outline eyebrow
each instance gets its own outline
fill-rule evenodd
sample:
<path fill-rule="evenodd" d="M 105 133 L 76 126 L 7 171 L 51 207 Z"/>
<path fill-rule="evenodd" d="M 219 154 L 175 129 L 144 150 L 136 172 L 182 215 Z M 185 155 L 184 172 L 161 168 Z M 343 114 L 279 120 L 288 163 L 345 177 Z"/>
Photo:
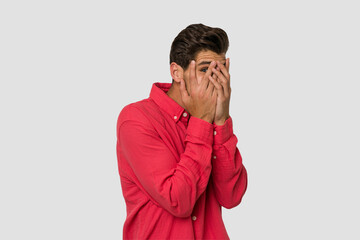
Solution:
<path fill-rule="evenodd" d="M 211 61 L 204 61 L 200 63 L 199 62 L 198 66 L 203 65 L 207 65 L 211 63 Z M 226 66 L 226 62 L 222 65 Z"/>

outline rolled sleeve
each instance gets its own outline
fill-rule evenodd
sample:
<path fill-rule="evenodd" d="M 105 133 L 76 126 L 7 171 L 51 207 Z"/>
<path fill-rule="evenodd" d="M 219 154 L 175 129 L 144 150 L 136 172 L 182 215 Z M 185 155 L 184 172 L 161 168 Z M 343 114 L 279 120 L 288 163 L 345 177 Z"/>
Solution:
<path fill-rule="evenodd" d="M 187 129 L 187 135 L 191 134 L 193 136 L 203 140 L 206 144 L 212 145 L 214 140 L 213 132 L 214 126 L 210 123 L 197 117 L 191 116 L 189 120 L 188 126 Z"/>
<path fill-rule="evenodd" d="M 215 145 L 219 145 L 223 144 L 230 139 L 230 138 L 233 134 L 233 124 L 232 119 L 230 116 L 225 122 L 223 125 L 219 125 L 213 124 L 214 128 L 214 143 Z"/>

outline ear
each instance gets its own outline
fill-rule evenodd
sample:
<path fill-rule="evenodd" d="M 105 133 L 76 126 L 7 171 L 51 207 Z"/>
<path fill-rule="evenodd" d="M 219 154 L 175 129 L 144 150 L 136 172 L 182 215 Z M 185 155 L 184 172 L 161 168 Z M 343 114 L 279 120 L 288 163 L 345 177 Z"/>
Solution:
<path fill-rule="evenodd" d="M 170 65 L 170 71 L 172 78 L 175 82 L 180 83 L 180 80 L 184 78 L 183 77 L 184 71 L 182 67 L 174 62 L 173 61 Z"/>

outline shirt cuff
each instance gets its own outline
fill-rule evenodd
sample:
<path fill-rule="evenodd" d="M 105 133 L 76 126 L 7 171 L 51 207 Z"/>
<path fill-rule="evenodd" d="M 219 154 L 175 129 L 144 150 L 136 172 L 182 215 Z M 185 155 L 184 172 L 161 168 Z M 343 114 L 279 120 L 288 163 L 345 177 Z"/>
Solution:
<path fill-rule="evenodd" d="M 191 116 L 189 120 L 187 130 L 187 134 L 194 136 L 201 139 L 207 143 L 207 144 L 212 145 L 213 143 L 213 131 L 214 127 L 213 124 L 199 118 L 192 116 Z"/>
<path fill-rule="evenodd" d="M 225 122 L 223 125 L 219 125 L 213 124 L 214 126 L 214 144 L 224 144 L 227 140 L 228 142 L 229 138 L 233 135 L 233 124 L 231 116 L 229 116 L 229 117 Z"/>

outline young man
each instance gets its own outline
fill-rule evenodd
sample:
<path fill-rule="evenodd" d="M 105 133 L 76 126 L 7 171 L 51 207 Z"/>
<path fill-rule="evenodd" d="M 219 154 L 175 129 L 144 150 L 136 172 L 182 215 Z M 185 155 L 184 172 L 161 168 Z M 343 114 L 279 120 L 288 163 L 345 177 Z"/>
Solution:
<path fill-rule="evenodd" d="M 213 28 L 200 24 L 192 24 L 180 32 L 172 44 L 170 54 L 170 71 L 173 83 L 154 82 L 148 98 L 125 106 L 119 114 L 117 125 L 117 157 L 123 195 L 126 203 L 127 216 L 123 229 L 123 239 L 229 239 L 222 218 L 221 207 L 232 208 L 239 205 L 247 188 L 247 172 L 242 162 L 242 158 L 236 145 L 238 140 L 233 131 L 232 119 L 229 114 L 230 89 L 229 60 L 225 56 L 229 44 L 227 35 L 221 28 Z"/>

